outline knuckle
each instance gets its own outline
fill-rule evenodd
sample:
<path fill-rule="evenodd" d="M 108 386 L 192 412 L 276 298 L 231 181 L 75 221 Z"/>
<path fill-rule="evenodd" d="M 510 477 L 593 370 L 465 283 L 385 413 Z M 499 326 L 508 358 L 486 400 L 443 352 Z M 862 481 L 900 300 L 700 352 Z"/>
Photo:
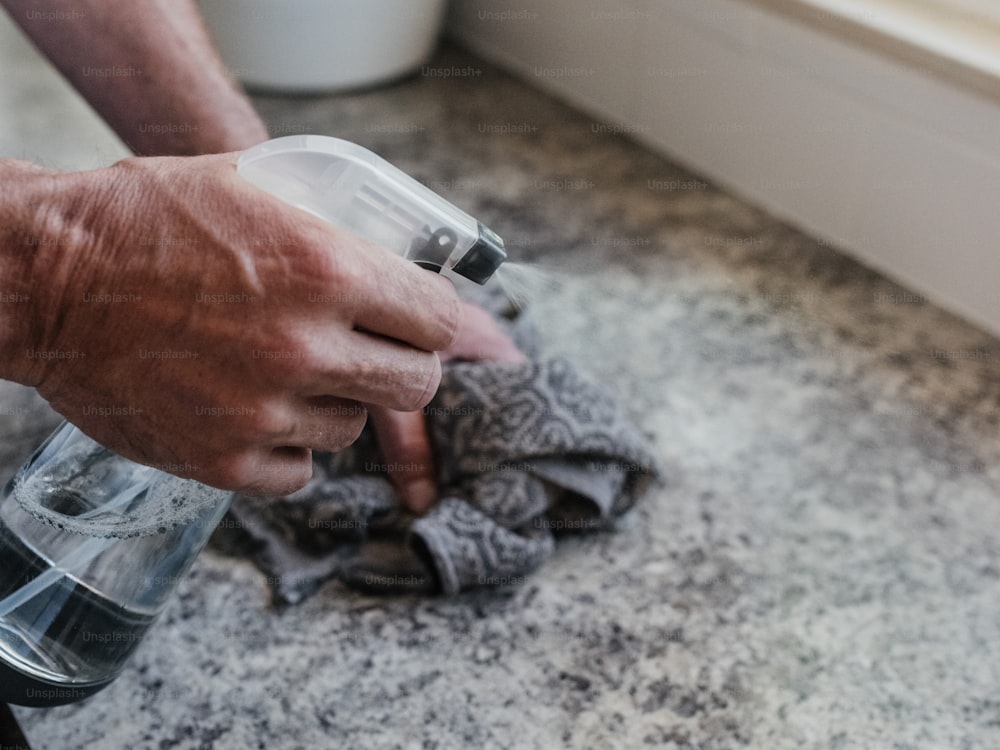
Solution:
<path fill-rule="evenodd" d="M 255 366 L 267 372 L 266 379 L 272 384 L 283 388 L 304 384 L 321 368 L 325 358 L 325 353 L 322 347 L 300 327 L 288 325 L 266 344 L 254 350 Z"/>
<path fill-rule="evenodd" d="M 442 373 L 439 357 L 435 354 L 427 354 L 422 357 L 422 363 L 418 372 L 414 379 L 413 389 L 409 389 L 407 396 L 403 398 L 399 408 L 404 411 L 417 411 L 428 405 L 433 398 L 440 384 Z"/>
<path fill-rule="evenodd" d="M 455 343 L 460 332 L 466 307 L 459 297 L 453 286 L 448 282 L 446 306 L 446 311 L 442 321 L 441 344 L 437 350 L 442 351 L 447 349 Z"/>
<path fill-rule="evenodd" d="M 414 431 L 410 431 L 398 437 L 398 443 L 395 450 L 401 462 L 413 465 L 412 474 L 421 476 L 429 473 L 428 454 L 429 447 L 425 433 Z"/>
<path fill-rule="evenodd" d="M 300 340 L 297 350 L 297 360 L 292 360 L 289 364 L 289 369 L 299 373 L 304 377 L 311 378 L 316 374 L 326 372 L 330 365 L 330 357 L 328 347 L 316 341 L 306 340 Z"/>
<path fill-rule="evenodd" d="M 248 460 L 249 456 L 244 453 L 228 453 L 220 455 L 208 460 L 206 467 L 200 480 L 210 485 L 221 489 L 237 491 L 245 488 L 253 482 L 252 464 Z"/>
<path fill-rule="evenodd" d="M 276 405 L 265 404 L 253 407 L 251 412 L 247 417 L 249 430 L 257 437 L 262 437 L 272 440 L 281 438 L 291 434 L 294 429 L 293 422 L 284 409 Z"/>
<path fill-rule="evenodd" d="M 364 267 L 365 253 L 358 251 L 358 244 L 365 241 L 360 238 L 345 234 L 340 234 L 331 238 L 327 236 L 309 243 L 310 251 L 303 254 L 301 258 L 303 265 L 302 271 L 313 279 L 313 283 L 327 291 L 346 292 L 357 290 L 366 287 L 368 275 Z M 345 295 L 345 299 L 351 298 Z"/>

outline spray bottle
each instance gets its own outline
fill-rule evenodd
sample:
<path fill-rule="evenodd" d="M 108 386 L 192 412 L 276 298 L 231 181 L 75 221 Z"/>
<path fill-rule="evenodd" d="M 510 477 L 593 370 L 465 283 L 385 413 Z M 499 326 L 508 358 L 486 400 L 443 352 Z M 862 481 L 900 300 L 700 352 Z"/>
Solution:
<path fill-rule="evenodd" d="M 86 698 L 114 681 L 231 504 L 233 494 L 180 478 L 158 468 L 137 464 L 102 447 L 67 422 L 52 434 L 0 492 L 0 701 L 29 706 L 59 705 Z M 242 153 L 237 171 L 255 185 L 310 213 L 353 232 L 432 271 L 484 284 L 506 259 L 502 240 L 485 226 L 368 150 L 343 140 L 307 135 L 271 140 Z"/>

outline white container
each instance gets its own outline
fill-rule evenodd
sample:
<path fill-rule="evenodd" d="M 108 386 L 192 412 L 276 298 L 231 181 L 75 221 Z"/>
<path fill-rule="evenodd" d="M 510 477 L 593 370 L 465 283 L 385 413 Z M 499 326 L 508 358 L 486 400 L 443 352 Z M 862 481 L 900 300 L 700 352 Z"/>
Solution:
<path fill-rule="evenodd" d="M 209 30 L 227 67 L 248 87 L 297 93 L 335 91 L 378 84 L 417 70 L 431 55 L 443 22 L 446 0 L 200 0 L 199 5 Z"/>

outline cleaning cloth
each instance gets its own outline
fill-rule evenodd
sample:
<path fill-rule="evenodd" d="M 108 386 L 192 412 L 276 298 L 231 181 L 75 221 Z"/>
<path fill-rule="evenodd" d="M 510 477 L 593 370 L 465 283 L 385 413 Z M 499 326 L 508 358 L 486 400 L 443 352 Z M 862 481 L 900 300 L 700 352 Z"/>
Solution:
<path fill-rule="evenodd" d="M 298 603 L 329 579 L 337 578 L 349 586 L 369 591 L 455 594 L 469 588 L 519 584 L 551 555 L 559 534 L 609 529 L 620 515 L 631 508 L 657 474 L 645 440 L 607 389 L 566 360 L 541 353 L 529 319 L 493 295 L 477 300 L 492 311 L 529 359 L 519 363 L 445 363 L 438 394 L 424 411 L 438 471 L 439 502 L 424 516 L 411 515 L 397 499 L 385 472 L 392 468 L 378 452 L 373 434 L 367 429 L 356 443 L 337 454 L 314 454 L 314 477 L 302 490 L 281 498 L 238 496 L 213 539 L 215 546 L 250 556 L 266 575 L 278 604 Z"/>

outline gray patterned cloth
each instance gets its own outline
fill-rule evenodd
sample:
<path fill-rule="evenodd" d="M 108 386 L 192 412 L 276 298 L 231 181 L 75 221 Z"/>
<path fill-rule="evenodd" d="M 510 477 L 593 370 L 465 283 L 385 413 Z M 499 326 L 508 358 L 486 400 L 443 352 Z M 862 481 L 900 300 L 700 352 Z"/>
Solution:
<path fill-rule="evenodd" d="M 212 540 L 217 548 L 250 556 L 266 575 L 278 604 L 298 603 L 330 578 L 367 591 L 454 594 L 471 588 L 518 584 L 547 560 L 559 534 L 606 529 L 638 499 L 657 474 L 644 440 L 609 391 L 565 360 L 540 354 L 528 319 L 492 296 L 478 300 L 492 311 L 530 358 L 525 363 L 446 363 L 439 392 L 425 411 L 438 471 L 439 503 L 422 518 L 406 512 L 385 475 L 387 468 L 368 429 L 353 446 L 337 454 L 314 454 L 314 477 L 304 489 L 282 498 L 238 497 Z"/>

